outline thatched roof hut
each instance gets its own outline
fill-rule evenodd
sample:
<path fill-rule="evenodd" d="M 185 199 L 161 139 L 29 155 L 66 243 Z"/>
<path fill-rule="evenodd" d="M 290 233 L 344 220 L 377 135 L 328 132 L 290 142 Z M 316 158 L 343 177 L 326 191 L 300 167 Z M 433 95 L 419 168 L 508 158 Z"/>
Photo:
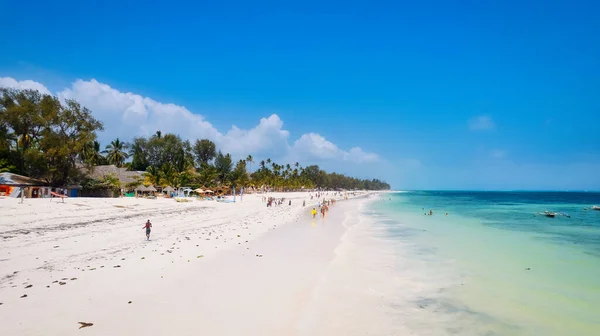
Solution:
<path fill-rule="evenodd" d="M 145 191 L 154 192 L 158 191 L 157 190 L 153 185 L 151 185 L 147 187 Z"/>
<path fill-rule="evenodd" d="M 79 168 L 90 177 L 96 179 L 101 179 L 107 176 L 111 175 L 116 176 L 119 180 L 122 186 L 139 181 L 143 178 L 143 172 L 137 171 L 128 171 L 127 168 L 119 168 L 114 165 L 102 165 L 98 166 L 95 166 L 90 169 L 84 167 Z"/>
<path fill-rule="evenodd" d="M 168 187 L 163 188 L 162 191 L 165 192 L 172 192 L 176 190 L 170 186 L 166 186 Z"/>
<path fill-rule="evenodd" d="M 136 193 L 137 192 L 142 192 L 147 191 L 147 188 L 143 185 L 141 185 L 135 188 Z"/>

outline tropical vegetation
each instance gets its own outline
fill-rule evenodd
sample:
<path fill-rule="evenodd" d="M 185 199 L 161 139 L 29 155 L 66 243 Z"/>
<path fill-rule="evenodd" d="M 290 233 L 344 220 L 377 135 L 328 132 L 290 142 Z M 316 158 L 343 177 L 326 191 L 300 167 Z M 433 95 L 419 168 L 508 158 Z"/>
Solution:
<path fill-rule="evenodd" d="M 328 173 L 315 165 L 301 166 L 299 162 L 280 164 L 268 159 L 256 162 L 252 155 L 236 161 L 231 154 L 219 150 L 214 142 L 208 139 L 197 139 L 193 143 L 175 134 L 158 132 L 148 137 L 134 137 L 129 143 L 116 138 L 102 149 L 96 133 L 103 130 L 103 124 L 92 116 L 92 112 L 73 100 L 60 101 L 57 97 L 43 94 L 37 91 L 0 88 L 0 172 L 8 171 L 45 180 L 53 186 L 62 186 L 76 182 L 89 189 L 126 187 L 130 188 L 139 182 L 122 186 L 113 175 L 100 180 L 90 179 L 86 174 L 96 166 L 110 164 L 130 170 L 143 172 L 143 183 L 158 186 L 214 187 L 223 186 L 269 188 L 273 190 L 294 190 L 318 188 L 334 189 L 338 188 L 378 190 L 389 189 L 390 185 L 377 179 L 369 180 L 359 179 L 335 173 Z"/>

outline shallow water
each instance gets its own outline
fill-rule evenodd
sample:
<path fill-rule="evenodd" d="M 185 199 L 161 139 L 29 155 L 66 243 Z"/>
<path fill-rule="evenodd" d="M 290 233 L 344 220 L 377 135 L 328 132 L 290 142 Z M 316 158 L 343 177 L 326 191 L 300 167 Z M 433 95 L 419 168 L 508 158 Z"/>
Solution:
<path fill-rule="evenodd" d="M 462 192 L 405 192 L 385 195 L 370 205 L 363 215 L 372 219 L 374 228 L 384 228 L 376 234 L 393 245 L 397 257 L 395 263 L 396 290 L 406 292 L 399 296 L 391 304 L 406 327 L 416 335 L 600 335 L 600 211 L 584 210 L 600 202 L 600 193 Z M 568 213 L 571 217 L 548 218 L 534 215 L 545 210 Z M 431 209 L 434 216 L 423 215 Z"/>

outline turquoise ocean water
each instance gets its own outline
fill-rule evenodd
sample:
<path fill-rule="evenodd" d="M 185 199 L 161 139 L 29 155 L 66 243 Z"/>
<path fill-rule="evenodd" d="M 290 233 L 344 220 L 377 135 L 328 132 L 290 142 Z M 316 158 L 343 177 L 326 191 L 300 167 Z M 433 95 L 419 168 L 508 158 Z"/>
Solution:
<path fill-rule="evenodd" d="M 386 194 L 370 205 L 368 214 L 374 221 L 374 226 L 384 229 L 380 233 L 397 250 L 396 275 L 400 294 L 394 305 L 401 314 L 399 321 L 417 335 L 600 335 L 600 211 L 591 210 L 591 205 L 600 205 L 600 193 L 574 192 L 414 192 Z M 534 215 L 545 210 L 568 213 L 571 217 L 548 218 Z M 434 211 L 432 216 L 424 215 L 430 210 Z"/>

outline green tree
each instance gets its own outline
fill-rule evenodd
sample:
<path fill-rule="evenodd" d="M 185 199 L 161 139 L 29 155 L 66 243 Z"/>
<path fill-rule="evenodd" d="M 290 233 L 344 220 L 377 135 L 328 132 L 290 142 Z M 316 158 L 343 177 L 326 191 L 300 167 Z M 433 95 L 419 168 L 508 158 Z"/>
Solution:
<path fill-rule="evenodd" d="M 246 159 L 245 158 L 246 163 L 250 165 L 250 172 L 252 172 L 252 165 L 254 162 L 252 155 L 248 155 Z"/>
<path fill-rule="evenodd" d="M 215 167 L 206 163 L 202 163 L 199 169 L 198 170 L 198 181 L 202 186 L 209 187 L 214 186 L 216 180 L 219 176 L 219 173 Z"/>
<path fill-rule="evenodd" d="M 247 172 L 246 167 L 246 160 L 239 160 L 236 165 L 231 175 L 231 179 L 234 186 L 239 187 L 246 187 L 249 181 Z"/>
<path fill-rule="evenodd" d="M 128 144 L 120 141 L 119 138 L 114 139 L 111 143 L 105 147 L 107 148 L 102 152 L 106 154 L 106 158 L 109 164 L 113 164 L 118 167 L 122 167 L 125 161 L 129 156 L 128 152 L 126 152 L 127 148 L 128 148 Z"/>
<path fill-rule="evenodd" d="M 162 176 L 163 176 L 164 180 L 167 184 L 172 186 L 177 184 L 178 173 L 177 172 L 175 166 L 171 163 L 166 163 L 161 166 L 161 167 L 160 171 Z"/>
<path fill-rule="evenodd" d="M 218 173 L 218 178 L 221 184 L 225 184 L 229 181 L 231 172 L 233 167 L 230 153 L 224 154 L 219 150 L 214 161 L 214 165 Z"/>
<path fill-rule="evenodd" d="M 96 166 L 106 164 L 108 163 L 105 157 L 101 154 L 100 143 L 96 140 L 89 142 L 85 145 L 81 154 L 81 161 L 89 166 Z"/>
<path fill-rule="evenodd" d="M 204 163 L 209 164 L 216 156 L 216 147 L 215 143 L 210 140 L 206 139 L 200 139 L 195 142 L 193 148 L 193 152 L 198 166 L 200 166 Z"/>
<path fill-rule="evenodd" d="M 31 147 L 35 146 L 41 137 L 43 132 L 50 126 L 53 117 L 62 106 L 56 97 L 42 94 L 34 90 L 20 90 L 4 88 L 0 88 L 0 124 L 2 124 L 5 132 L 4 139 L 10 141 L 15 154 L 17 172 L 26 175 L 30 175 L 30 169 L 41 171 L 40 167 L 35 167 L 31 168 L 27 166 L 25 157 Z"/>
<path fill-rule="evenodd" d="M 129 148 L 129 154 L 132 159 L 131 163 L 130 170 L 141 171 L 145 171 L 149 165 L 148 158 L 148 140 L 143 137 L 137 137 L 133 139 Z"/>
<path fill-rule="evenodd" d="M 61 186 L 69 183 L 73 183 L 81 178 L 81 173 L 77 166 L 78 159 L 86 144 L 95 140 L 97 131 L 103 129 L 102 123 L 94 118 L 89 110 L 73 100 L 67 100 L 62 106 L 57 98 L 52 101 L 48 100 L 44 103 L 57 106 L 59 108 L 45 107 L 47 113 L 45 117 L 48 121 L 35 145 L 26 152 L 25 159 L 31 163 L 32 170 L 34 177 L 44 178 L 53 185 Z"/>
<path fill-rule="evenodd" d="M 146 172 L 143 174 L 146 179 L 149 180 L 150 183 L 154 185 L 159 186 L 161 185 L 162 177 L 162 172 L 157 167 L 153 166 L 148 166 Z"/>

